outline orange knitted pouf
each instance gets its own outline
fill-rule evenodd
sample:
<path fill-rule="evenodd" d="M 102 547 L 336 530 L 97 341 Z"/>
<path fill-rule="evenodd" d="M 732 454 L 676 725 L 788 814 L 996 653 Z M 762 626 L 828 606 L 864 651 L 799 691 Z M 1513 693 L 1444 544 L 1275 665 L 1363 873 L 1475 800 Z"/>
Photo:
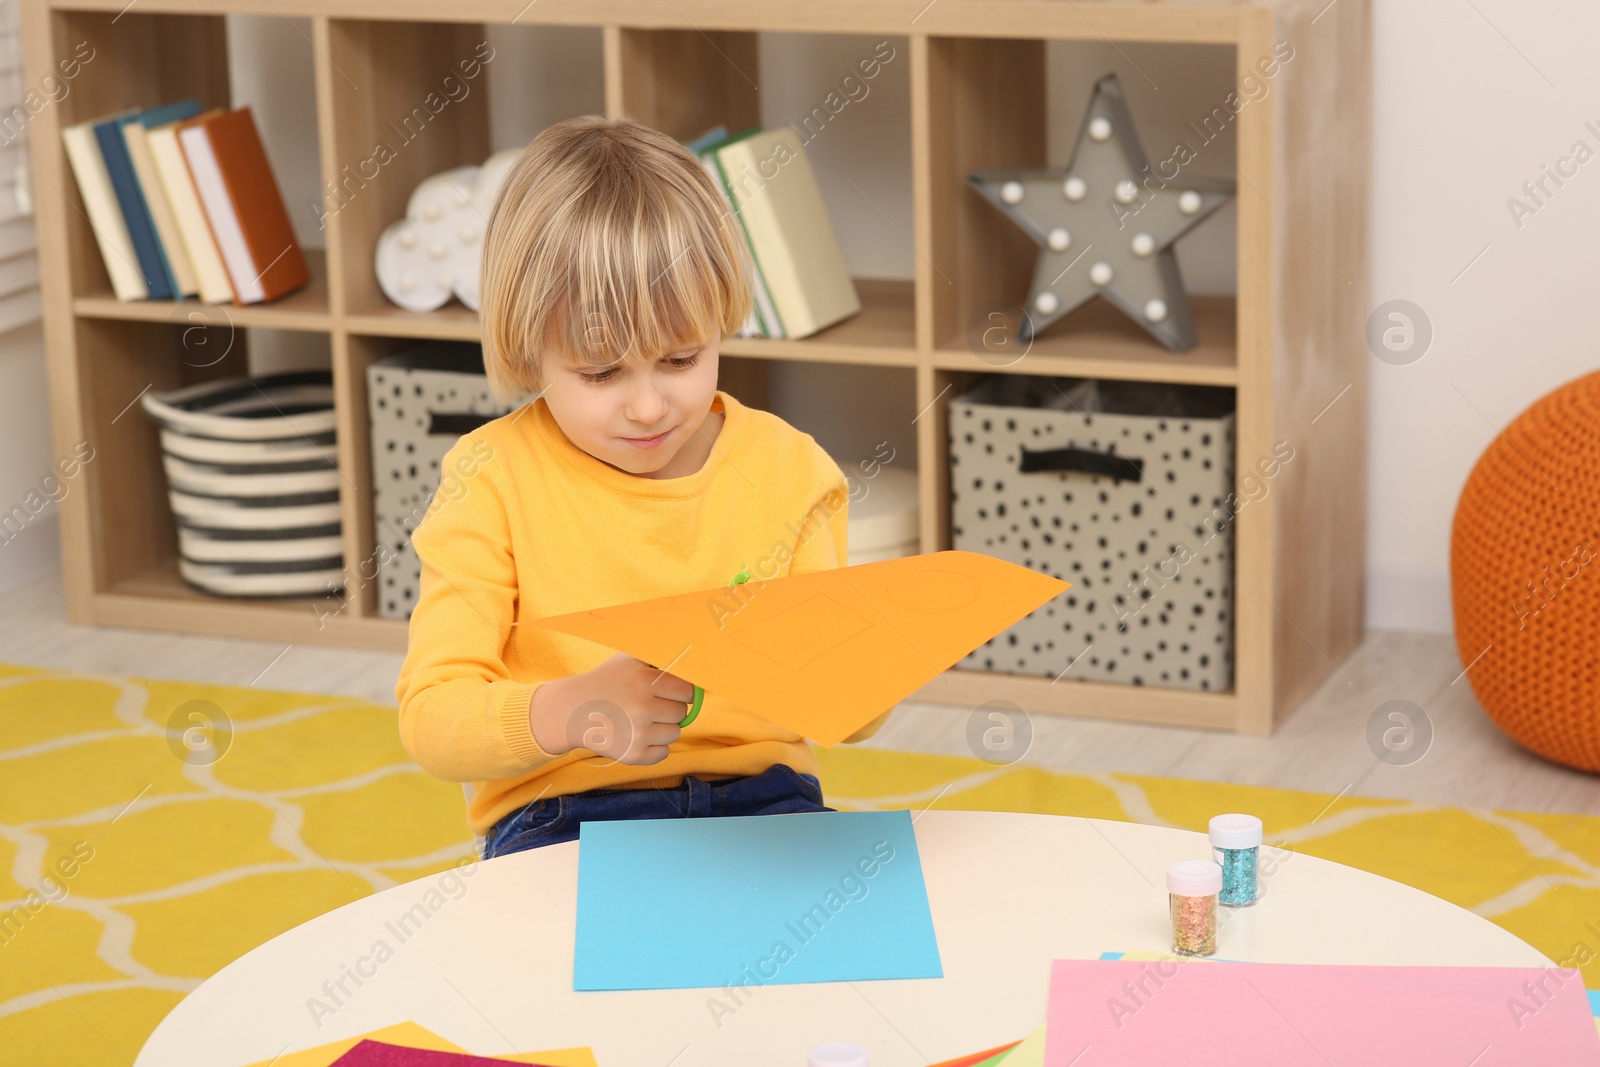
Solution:
<path fill-rule="evenodd" d="M 1454 517 L 1450 560 L 1456 642 L 1473 690 L 1491 719 L 1514 740 L 1548 759 L 1589 771 L 1600 771 L 1600 372 L 1570 382 L 1537 401 L 1492 442 L 1469 476 Z"/>

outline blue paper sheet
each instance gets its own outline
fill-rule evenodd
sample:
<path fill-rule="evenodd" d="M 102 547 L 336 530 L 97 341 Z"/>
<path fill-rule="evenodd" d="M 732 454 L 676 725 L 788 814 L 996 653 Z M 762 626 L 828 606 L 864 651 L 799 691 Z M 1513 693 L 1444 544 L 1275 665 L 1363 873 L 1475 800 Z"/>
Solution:
<path fill-rule="evenodd" d="M 602 990 L 744 986 L 850 980 L 941 977 L 943 973 L 909 811 L 820 812 L 734 817 L 584 822 L 580 830 L 574 990 Z"/>

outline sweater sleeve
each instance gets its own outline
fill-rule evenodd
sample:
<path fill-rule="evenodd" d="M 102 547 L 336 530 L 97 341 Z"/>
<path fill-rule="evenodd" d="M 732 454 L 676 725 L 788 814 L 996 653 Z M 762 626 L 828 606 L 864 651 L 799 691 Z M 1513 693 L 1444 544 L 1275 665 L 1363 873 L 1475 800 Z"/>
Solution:
<path fill-rule="evenodd" d="M 790 576 L 846 566 L 849 492 L 844 476 L 835 462 L 817 447 L 821 487 L 813 492 L 809 507 L 800 520 L 800 531 L 791 557 Z"/>
<path fill-rule="evenodd" d="M 518 581 L 503 498 L 493 476 L 493 462 L 479 462 L 492 448 L 463 436 L 441 463 L 442 470 L 463 472 L 464 477 L 436 496 L 411 539 L 421 563 L 420 594 L 410 620 L 407 651 L 396 686 L 401 741 L 414 760 L 429 774 L 448 781 L 482 781 L 517 777 L 552 759 L 534 740 L 529 715 L 533 694 L 545 680 L 514 678 L 504 660 L 518 597 Z"/>
<path fill-rule="evenodd" d="M 795 575 L 846 566 L 848 558 L 847 546 L 849 489 L 842 471 L 824 453 L 826 476 L 832 482 L 811 507 L 794 551 L 790 574 Z M 852 743 L 867 739 L 877 732 L 893 712 L 891 708 L 839 743 Z"/>

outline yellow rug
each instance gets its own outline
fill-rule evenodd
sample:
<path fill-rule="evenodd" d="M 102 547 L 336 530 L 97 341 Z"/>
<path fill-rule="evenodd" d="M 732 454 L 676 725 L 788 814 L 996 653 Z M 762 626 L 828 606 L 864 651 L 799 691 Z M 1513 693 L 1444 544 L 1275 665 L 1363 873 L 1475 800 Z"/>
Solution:
<path fill-rule="evenodd" d="M 231 960 L 292 926 L 365 895 L 460 863 L 472 853 L 460 786 L 432 779 L 412 764 L 398 739 L 393 708 L 344 697 L 71 674 L 0 665 L 0 1045 L 8 1062 L 81 1067 L 129 1064 L 155 1025 L 186 993 Z M 1137 776 L 1053 774 L 1030 767 L 993 768 L 981 761 L 844 747 L 819 751 L 828 804 L 844 810 L 921 807 L 1028 811 L 1136 821 L 1203 830 L 1210 813 L 1247 810 L 1264 818 L 1268 840 L 1403 881 L 1474 910 L 1535 945 L 1557 963 L 1583 964 L 1588 986 L 1600 985 L 1600 818 L 1471 811 L 1398 802 Z"/>

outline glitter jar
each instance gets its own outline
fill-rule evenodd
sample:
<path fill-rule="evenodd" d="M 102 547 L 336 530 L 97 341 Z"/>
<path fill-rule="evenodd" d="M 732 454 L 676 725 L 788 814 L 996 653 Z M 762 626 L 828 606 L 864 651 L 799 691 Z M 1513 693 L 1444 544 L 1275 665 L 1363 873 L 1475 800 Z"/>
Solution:
<path fill-rule="evenodd" d="M 865 1048 L 856 1044 L 844 1042 L 836 1042 L 813 1047 L 808 1054 L 808 1067 L 868 1067 L 868 1054 Z"/>
<path fill-rule="evenodd" d="M 1208 956 L 1216 952 L 1218 894 L 1222 885 L 1222 871 L 1217 863 L 1207 860 L 1186 860 L 1170 864 L 1168 870 L 1169 905 L 1171 914 L 1173 951 L 1179 955 Z"/>
<path fill-rule="evenodd" d="M 1209 823 L 1209 837 L 1215 860 L 1222 868 L 1222 886 L 1218 901 L 1225 906 L 1243 907 L 1254 904 L 1258 898 L 1258 855 L 1263 836 L 1261 819 L 1245 814 L 1224 814 L 1213 817 Z"/>

